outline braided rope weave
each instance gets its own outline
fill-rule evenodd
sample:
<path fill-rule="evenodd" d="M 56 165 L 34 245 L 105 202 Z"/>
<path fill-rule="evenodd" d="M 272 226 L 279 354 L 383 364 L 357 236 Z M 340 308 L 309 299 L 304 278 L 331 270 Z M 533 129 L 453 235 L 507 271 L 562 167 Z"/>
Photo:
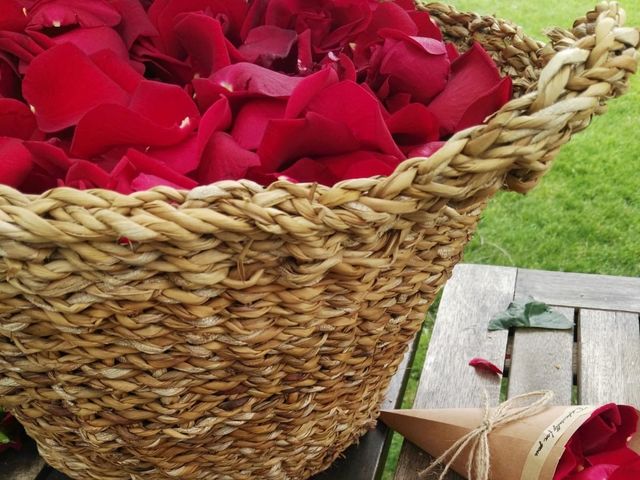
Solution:
<path fill-rule="evenodd" d="M 458 133 L 433 157 L 407 160 L 388 178 L 348 180 L 332 187 L 277 182 L 266 189 L 249 181 L 226 181 L 185 192 L 163 187 L 126 196 L 111 191 L 58 188 L 39 196 L 24 195 L 7 187 L 0 187 L 0 402 L 12 411 L 35 440 L 47 462 L 77 480 L 186 480 L 303 479 L 325 468 L 373 423 L 387 386 L 428 307 L 458 261 L 488 199 L 502 187 L 524 193 L 536 184 L 561 146 L 604 109 L 604 101 L 623 93 L 636 66 L 637 29 L 623 28 L 624 12 L 614 3 L 604 3 L 575 23 L 572 31 L 553 29 L 549 46 L 533 41 L 509 22 L 463 13 L 439 3 L 426 6 L 450 40 L 463 49 L 473 39 L 481 42 L 515 83 L 516 97 L 484 125 Z"/>

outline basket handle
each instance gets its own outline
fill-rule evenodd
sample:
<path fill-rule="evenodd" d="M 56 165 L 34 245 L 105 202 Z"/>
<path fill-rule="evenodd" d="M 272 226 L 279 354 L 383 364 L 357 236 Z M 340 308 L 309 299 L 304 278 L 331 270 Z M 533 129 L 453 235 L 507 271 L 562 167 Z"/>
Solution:
<path fill-rule="evenodd" d="M 575 22 L 572 31 L 556 28 L 548 33 L 551 40 L 547 46 L 539 45 L 538 58 L 547 63 L 528 93 L 507 103 L 484 124 L 454 134 L 442 148 L 427 158 L 413 158 L 401 163 L 393 174 L 372 187 L 369 195 L 388 199 L 401 196 L 410 191 L 410 198 L 424 198 L 425 204 L 452 201 L 461 205 L 471 205 L 480 203 L 501 188 L 523 193 L 530 191 L 550 168 L 552 159 L 573 134 L 587 127 L 593 115 L 604 113 L 606 100 L 619 96 L 626 91 L 630 75 L 636 71 L 640 33 L 637 29 L 624 27 L 625 13 L 615 1 L 602 3 Z M 456 11 L 450 7 L 437 4 L 429 4 L 440 10 L 445 17 Z M 483 25 L 483 19 L 474 15 L 466 14 L 470 23 Z M 518 30 L 508 25 L 497 27 L 515 35 L 519 34 Z"/>
<path fill-rule="evenodd" d="M 540 139 L 549 153 L 541 158 L 531 155 L 516 155 L 506 178 L 506 188 L 523 193 L 533 188 L 550 167 L 550 162 L 558 151 L 569 139 L 571 135 L 586 128 L 594 114 L 603 114 L 606 101 L 619 96 L 627 90 L 629 77 L 636 71 L 640 33 L 636 28 L 624 27 L 626 13 L 616 1 L 605 2 L 575 21 L 571 32 L 556 28 L 547 32 L 551 42 L 541 50 L 543 58 L 548 58 L 548 62 L 541 72 L 534 92 L 524 97 L 530 100 L 530 104 L 517 118 L 518 128 L 527 128 L 527 123 L 540 130 Z"/>

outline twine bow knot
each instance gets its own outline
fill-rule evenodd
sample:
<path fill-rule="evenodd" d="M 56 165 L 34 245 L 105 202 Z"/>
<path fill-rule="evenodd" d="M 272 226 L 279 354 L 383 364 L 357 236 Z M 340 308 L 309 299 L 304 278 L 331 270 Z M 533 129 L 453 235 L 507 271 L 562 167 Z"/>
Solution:
<path fill-rule="evenodd" d="M 475 480 L 489 480 L 490 460 L 489 435 L 496 429 L 505 425 L 537 414 L 544 410 L 554 396 L 552 391 L 538 391 L 511 398 L 494 409 L 489 408 L 489 402 L 487 394 L 486 397 L 483 422 L 479 426 L 462 437 L 438 458 L 426 469 L 419 473 L 420 478 L 425 478 L 434 472 L 438 466 L 444 464 L 444 468 L 437 480 L 443 480 L 453 464 L 466 448 L 470 448 L 467 469 L 467 478 Z"/>

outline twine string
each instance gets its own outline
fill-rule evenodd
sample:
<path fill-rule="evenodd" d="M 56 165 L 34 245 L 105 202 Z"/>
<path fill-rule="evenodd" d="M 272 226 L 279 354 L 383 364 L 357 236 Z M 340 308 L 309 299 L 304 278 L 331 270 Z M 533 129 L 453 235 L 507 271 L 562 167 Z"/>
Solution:
<path fill-rule="evenodd" d="M 505 425 L 537 414 L 543 411 L 553 398 L 553 391 L 537 391 L 514 397 L 504 402 L 494 409 L 490 409 L 488 396 L 485 391 L 485 401 L 483 422 L 479 426 L 462 437 L 456 442 L 427 468 L 419 473 L 420 479 L 425 479 L 434 472 L 438 466 L 444 465 L 444 468 L 437 480 L 443 480 L 453 464 L 468 447 L 470 448 L 467 468 L 468 478 L 475 480 L 489 480 L 490 463 L 489 435 L 498 428 Z"/>

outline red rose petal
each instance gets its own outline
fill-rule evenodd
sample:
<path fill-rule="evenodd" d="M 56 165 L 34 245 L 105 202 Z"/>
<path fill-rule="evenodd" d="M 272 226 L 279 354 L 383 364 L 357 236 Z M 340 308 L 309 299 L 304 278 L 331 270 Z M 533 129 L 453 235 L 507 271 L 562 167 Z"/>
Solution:
<path fill-rule="evenodd" d="M 359 143 L 344 123 L 332 120 L 312 112 L 301 119 L 294 119 L 272 120 L 268 125 L 258 152 L 264 170 L 273 172 L 282 170 L 288 167 L 291 161 L 306 157 L 333 155 L 355 151 L 359 148 Z M 331 139 L 330 143 L 326 139 Z"/>
<path fill-rule="evenodd" d="M 336 122 L 342 122 L 349 127 L 355 138 L 359 140 L 362 149 L 376 151 L 389 154 L 401 158 L 405 158 L 395 143 L 385 123 L 379 101 L 361 86 L 351 81 L 343 81 L 328 87 L 316 95 L 309 104 L 308 109 Z"/>
<path fill-rule="evenodd" d="M 451 78 L 442 92 L 429 104 L 429 109 L 439 118 L 442 128 L 441 134 L 446 135 L 475 124 L 473 122 L 481 123 L 488 114 L 488 105 L 503 102 L 510 93 L 510 80 L 503 80 L 495 64 L 486 52 L 479 44 L 475 43 L 469 50 L 453 62 L 451 70 Z M 479 101 L 482 107 L 473 107 L 474 103 Z"/>
<path fill-rule="evenodd" d="M 226 130 L 230 127 L 232 119 L 232 114 L 228 100 L 224 97 L 222 97 L 206 111 L 201 120 L 199 125 L 197 146 L 198 150 L 198 158 L 202 155 L 212 135 L 217 131 L 222 131 Z"/>
<path fill-rule="evenodd" d="M 19 95 L 19 87 L 20 81 L 17 73 L 17 69 L 14 63 L 7 56 L 0 52 L 0 97 L 11 98 L 17 98 Z"/>
<path fill-rule="evenodd" d="M 104 0 L 57 0 L 55 1 L 44 1 L 36 2 L 34 6 L 28 10 L 29 16 L 28 28 L 35 29 L 76 25 L 87 28 L 103 26 L 114 26 L 120 23 L 121 17 L 117 10 L 108 2 Z"/>
<path fill-rule="evenodd" d="M 367 178 L 381 175 L 386 176 L 390 175 L 401 161 L 398 158 L 390 155 L 384 155 L 376 152 L 360 151 L 328 157 L 318 158 L 318 161 L 324 164 L 335 177 L 340 180 L 359 178 Z"/>
<path fill-rule="evenodd" d="M 114 169 L 111 173 L 110 188 L 125 194 L 140 190 L 144 190 L 159 185 L 164 185 L 182 189 L 191 189 L 198 185 L 195 181 L 180 174 L 174 171 L 165 164 L 134 149 L 130 149 Z"/>
<path fill-rule="evenodd" d="M 610 480 L 637 480 L 640 476 L 640 458 L 632 463 L 622 466 L 611 475 Z"/>
<path fill-rule="evenodd" d="M 297 43 L 298 51 L 298 59 L 297 64 L 299 74 L 307 74 L 313 67 L 313 54 L 312 45 L 311 30 L 307 29 L 298 35 Z"/>
<path fill-rule="evenodd" d="M 27 19 L 23 12 L 23 5 L 16 0 L 0 0 L 0 12 L 3 12 L 0 16 L 0 30 L 5 30 L 17 32 L 23 32 L 27 23 Z"/>
<path fill-rule="evenodd" d="M 101 153 L 115 146 L 137 145 L 142 147 L 149 146 L 168 146 L 178 144 L 189 135 L 190 131 L 181 129 L 177 126 L 173 127 L 163 127 L 123 106 L 107 104 L 97 107 L 83 117 L 76 128 L 71 150 L 73 154 L 82 157 L 90 157 Z"/>
<path fill-rule="evenodd" d="M 76 124 L 84 114 L 96 106 L 107 103 L 114 104 L 126 104 L 130 97 L 118 84 L 109 78 L 82 52 L 75 45 L 63 44 L 54 47 L 39 55 L 30 65 L 23 81 L 23 93 L 29 104 L 33 106 L 40 129 L 46 132 L 55 132 Z"/>
<path fill-rule="evenodd" d="M 32 137 L 37 127 L 36 119 L 28 107 L 23 103 L 14 99 L 0 98 L 0 137 L 12 137 L 27 140 Z"/>
<path fill-rule="evenodd" d="M 84 160 L 79 160 L 72 164 L 67 173 L 64 182 L 65 186 L 82 189 L 95 188 L 108 188 L 110 183 L 110 177 L 108 173 L 97 165 L 95 163 Z"/>
<path fill-rule="evenodd" d="M 213 73 L 231 64 L 227 43 L 222 27 L 219 21 L 206 15 L 190 13 L 185 15 L 176 23 L 175 32 L 183 48 L 188 54 L 196 74 L 201 77 L 208 77 Z"/>
<path fill-rule="evenodd" d="M 423 37 L 412 37 L 401 32 L 392 30 L 385 30 L 382 34 L 385 38 L 381 51 L 380 66 L 374 65 L 374 70 L 377 66 L 377 75 L 388 76 L 390 85 L 393 92 L 409 92 L 414 100 L 423 103 L 427 102 L 443 90 L 449 78 L 450 64 L 445 46 L 435 39 Z"/>
<path fill-rule="evenodd" d="M 433 141 L 439 140 L 439 124 L 437 118 L 423 104 L 413 103 L 399 110 L 386 119 L 386 123 L 396 143 L 405 154 Z"/>
<path fill-rule="evenodd" d="M 198 151 L 198 138 L 196 134 L 192 135 L 180 143 L 166 147 L 154 147 L 149 149 L 147 153 L 150 156 L 162 162 L 178 173 L 183 174 L 187 174 L 193 172 L 198 166 L 200 162 L 200 157 Z"/>
<path fill-rule="evenodd" d="M 292 30 L 284 29 L 270 25 L 265 25 L 253 29 L 249 32 L 243 45 L 239 48 L 239 52 L 250 62 L 259 64 L 266 67 L 270 67 L 274 60 L 286 58 L 290 53 L 297 39 L 297 33 Z"/>
<path fill-rule="evenodd" d="M 271 97 L 286 97 L 290 96 L 295 87 L 302 81 L 302 78 L 292 77 L 249 63 L 241 62 L 224 68 L 216 72 L 210 77 L 209 81 L 216 86 L 221 87 L 230 92 L 238 92 L 255 94 L 259 94 Z"/>
<path fill-rule="evenodd" d="M 494 364 L 487 360 L 482 358 L 473 358 L 468 364 L 478 370 L 499 375 L 502 375 L 502 370 Z"/>
<path fill-rule="evenodd" d="M 154 41 L 161 50 L 171 56 L 179 58 L 181 51 L 180 43 L 175 34 L 174 28 L 175 22 L 181 13 L 190 12 L 205 12 L 213 18 L 224 18 L 228 23 L 225 27 L 228 38 L 235 39 L 239 34 L 248 6 L 246 0 L 155 0 L 151 5 L 148 11 L 149 18 L 161 35 Z"/>
<path fill-rule="evenodd" d="M 338 82 L 338 76 L 335 70 L 329 68 L 325 68 L 307 77 L 303 78 L 292 92 L 287 104 L 285 115 L 286 118 L 294 118 L 299 116 L 307 107 L 310 101 L 320 92 L 329 86 Z"/>
<path fill-rule="evenodd" d="M 112 50 L 102 50 L 90 56 L 92 62 L 109 78 L 117 84 L 128 93 L 131 95 L 145 78 L 138 72 L 127 62 L 120 58 Z"/>
<path fill-rule="evenodd" d="M 120 36 L 114 29 L 107 27 L 96 27 L 92 28 L 77 28 L 53 38 L 57 44 L 68 43 L 72 43 L 89 56 L 99 51 L 106 49 L 111 51 L 118 57 L 126 61 L 130 60 L 129 59 L 128 49 Z"/>
<path fill-rule="evenodd" d="M 209 184 L 217 181 L 229 179 L 240 179 L 246 177 L 248 169 L 260 165 L 260 160 L 258 155 L 241 147 L 229 134 L 222 132 L 217 132 L 212 135 L 203 155 L 202 161 L 196 177 L 201 184 Z"/>
<path fill-rule="evenodd" d="M 196 127 L 199 114 L 197 107 L 191 98 L 184 90 L 177 86 L 154 81 L 141 81 L 132 97 L 129 106 L 131 110 L 151 120 L 155 123 L 167 127 L 182 125 L 183 129 L 190 131 Z"/>
<path fill-rule="evenodd" d="M 138 38 L 146 36 L 157 36 L 158 32 L 150 21 L 143 7 L 138 0 L 110 0 L 113 7 L 120 13 L 122 20 L 116 29 L 123 39 L 128 49 L 132 48 L 131 47 Z"/>
<path fill-rule="evenodd" d="M 35 57 L 39 55 L 47 48 L 55 44 L 51 39 L 42 40 L 45 45 L 40 43 L 41 37 L 37 35 L 37 32 L 29 32 L 29 35 L 21 33 L 8 31 L 0 31 L 0 52 L 5 52 L 15 57 L 20 60 L 20 65 L 19 72 L 23 73 L 24 66 L 28 65 Z"/>
<path fill-rule="evenodd" d="M 24 146 L 20 140 L 6 137 L 0 137 L 0 158 L 2 161 L 0 164 L 0 184 L 7 185 L 16 188 L 20 186 L 27 177 L 32 168 L 33 162 L 32 155 Z"/>
<path fill-rule="evenodd" d="M 302 158 L 294 163 L 288 168 L 282 172 L 273 175 L 277 177 L 270 180 L 275 181 L 280 177 L 284 177 L 291 181 L 298 182 L 316 182 L 323 185 L 330 186 L 341 180 L 331 173 L 326 165 L 320 161 L 307 158 Z"/>
<path fill-rule="evenodd" d="M 186 61 L 171 56 L 163 52 L 153 45 L 148 38 L 142 38 L 135 43 L 131 50 L 131 59 L 137 61 L 143 62 L 146 67 L 145 74 L 153 78 L 156 78 L 168 83 L 173 83 L 183 85 L 189 82 L 193 79 L 193 74 L 191 65 Z"/>
<path fill-rule="evenodd" d="M 493 88 L 484 94 L 476 98 L 467 108 L 455 128 L 458 131 L 483 123 L 487 117 L 495 113 L 512 98 L 512 81 L 510 77 L 505 77 Z"/>
<path fill-rule="evenodd" d="M 263 137 L 269 121 L 275 119 L 280 119 L 284 118 L 285 110 L 287 104 L 285 100 L 269 98 L 250 100 L 241 107 L 235 117 L 234 124 L 231 134 L 241 147 L 250 150 L 257 150 Z"/>
<path fill-rule="evenodd" d="M 409 12 L 410 17 L 415 23 L 418 29 L 417 36 L 432 38 L 442 42 L 442 33 L 438 26 L 434 23 L 427 11 L 419 11 L 415 10 L 415 4 L 412 12 Z"/>

